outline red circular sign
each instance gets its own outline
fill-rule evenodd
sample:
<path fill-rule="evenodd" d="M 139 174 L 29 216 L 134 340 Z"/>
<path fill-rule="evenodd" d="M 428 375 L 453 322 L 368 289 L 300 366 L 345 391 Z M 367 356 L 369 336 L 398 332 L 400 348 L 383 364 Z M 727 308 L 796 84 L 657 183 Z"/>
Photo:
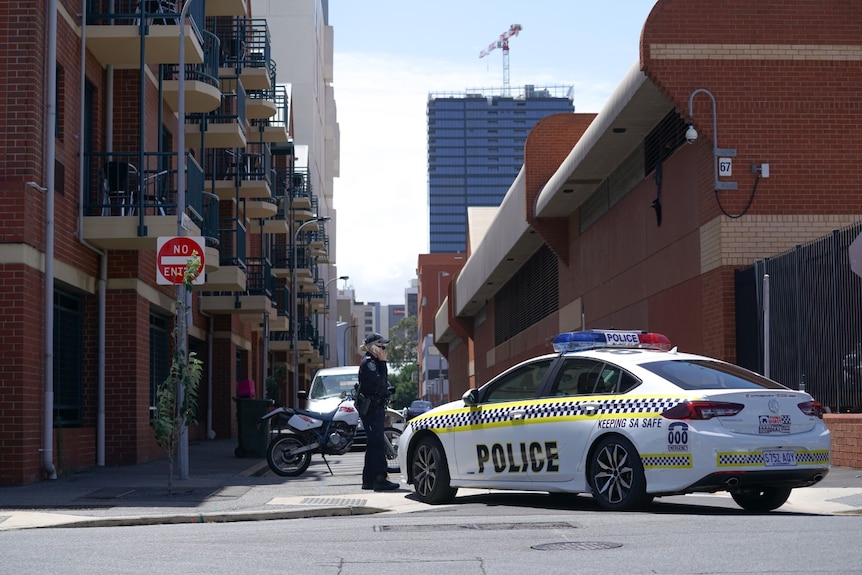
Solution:
<path fill-rule="evenodd" d="M 199 276 L 204 266 L 204 252 L 195 237 L 172 237 L 159 247 L 157 255 L 157 267 L 159 279 L 171 284 L 181 284 L 185 275 L 188 261 L 196 251 L 201 263 L 200 269 L 193 280 Z"/>

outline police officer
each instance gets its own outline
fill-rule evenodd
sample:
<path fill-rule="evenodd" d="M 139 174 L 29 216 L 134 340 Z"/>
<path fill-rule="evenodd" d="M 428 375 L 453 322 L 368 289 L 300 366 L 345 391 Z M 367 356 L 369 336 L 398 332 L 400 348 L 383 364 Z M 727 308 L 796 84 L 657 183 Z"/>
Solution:
<path fill-rule="evenodd" d="M 390 394 L 389 387 L 385 345 L 390 341 L 378 333 L 369 333 L 360 349 L 366 353 L 361 361 L 358 376 L 360 393 L 371 398 L 371 404 L 365 414 L 360 417 L 367 435 L 367 440 L 362 481 L 362 489 L 384 491 L 399 489 L 399 484 L 387 480 L 387 468 L 384 430 L 386 405 Z"/>

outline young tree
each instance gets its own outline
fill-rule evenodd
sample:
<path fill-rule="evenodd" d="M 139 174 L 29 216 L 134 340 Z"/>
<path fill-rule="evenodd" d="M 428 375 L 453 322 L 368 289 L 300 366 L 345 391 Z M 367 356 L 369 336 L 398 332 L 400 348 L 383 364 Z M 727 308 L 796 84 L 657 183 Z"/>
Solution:
<path fill-rule="evenodd" d="M 175 326 L 174 333 L 174 347 L 172 363 L 167 379 L 159 385 L 156 391 L 156 412 L 150 423 L 154 430 L 156 442 L 168 454 L 168 492 L 172 495 L 172 486 L 174 458 L 182 430 L 187 426 L 196 422 L 196 416 L 198 408 L 198 391 L 202 373 L 202 363 L 193 352 L 185 355 L 185 345 L 178 345 L 178 330 Z M 191 290 L 193 280 L 197 275 L 201 265 L 200 258 L 195 250 L 188 261 L 183 279 L 187 292 Z M 178 299 L 176 303 L 178 316 L 186 313 L 185 302 Z"/>
<path fill-rule="evenodd" d="M 417 363 L 418 355 L 418 329 L 416 317 L 406 317 L 393 327 L 390 330 L 389 336 L 391 340 L 387 347 L 387 362 L 396 368 L 402 368 L 408 364 L 413 364 Z"/>

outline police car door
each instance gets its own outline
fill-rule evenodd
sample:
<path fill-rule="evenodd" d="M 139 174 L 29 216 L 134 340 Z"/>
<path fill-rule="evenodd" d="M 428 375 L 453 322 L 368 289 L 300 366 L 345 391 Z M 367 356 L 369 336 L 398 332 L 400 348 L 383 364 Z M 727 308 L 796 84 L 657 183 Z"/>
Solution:
<path fill-rule="evenodd" d="M 552 360 L 548 358 L 522 365 L 497 377 L 479 390 L 479 403 L 469 407 L 471 424 L 467 430 L 459 432 L 454 442 L 456 458 L 457 475 L 462 480 L 480 483 L 529 481 L 529 475 L 535 472 L 535 464 L 531 465 L 530 457 L 539 458 L 540 454 L 531 454 L 525 441 L 533 402 Z"/>
<path fill-rule="evenodd" d="M 585 358 L 566 358 L 563 364 L 556 374 L 540 408 L 543 424 L 529 426 L 528 442 L 546 446 L 545 451 L 553 450 L 557 453 L 556 465 L 546 467 L 543 472 L 533 477 L 535 481 L 561 482 L 570 481 L 579 475 L 579 467 L 595 425 L 595 417 L 590 416 L 590 407 L 597 398 L 595 393 L 604 394 L 601 377 L 605 363 Z"/>

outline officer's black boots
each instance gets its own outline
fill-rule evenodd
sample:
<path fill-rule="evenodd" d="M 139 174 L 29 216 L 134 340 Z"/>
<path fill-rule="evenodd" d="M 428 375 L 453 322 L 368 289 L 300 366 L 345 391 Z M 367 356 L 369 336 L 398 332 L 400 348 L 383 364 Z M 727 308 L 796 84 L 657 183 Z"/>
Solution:
<path fill-rule="evenodd" d="M 399 485 L 396 483 L 388 480 L 385 474 L 381 474 L 376 477 L 373 486 L 373 491 L 387 491 L 399 489 Z"/>

